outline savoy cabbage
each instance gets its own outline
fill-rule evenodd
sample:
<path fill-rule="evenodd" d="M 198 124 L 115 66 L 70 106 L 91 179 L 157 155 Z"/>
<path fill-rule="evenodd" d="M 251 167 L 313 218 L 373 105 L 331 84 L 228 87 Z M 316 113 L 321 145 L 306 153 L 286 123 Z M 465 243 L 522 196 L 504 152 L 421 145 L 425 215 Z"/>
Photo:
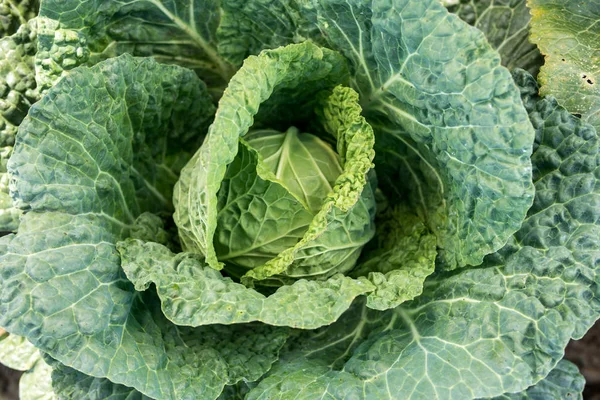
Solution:
<path fill-rule="evenodd" d="M 0 362 L 27 372 L 21 380 L 22 399 L 371 399 L 580 398 L 583 381 L 575 366 L 561 359 L 568 340 L 581 337 L 600 316 L 598 281 L 600 246 L 600 144 L 596 130 L 595 70 L 600 66 L 593 47 L 600 30 L 581 13 L 598 15 L 592 1 L 584 11 L 576 1 L 526 0 L 168 0 L 46 0 L 17 3 L 0 0 L 0 214 L 0 254 Z M 565 37 L 581 44 L 573 51 L 565 45 Z"/>

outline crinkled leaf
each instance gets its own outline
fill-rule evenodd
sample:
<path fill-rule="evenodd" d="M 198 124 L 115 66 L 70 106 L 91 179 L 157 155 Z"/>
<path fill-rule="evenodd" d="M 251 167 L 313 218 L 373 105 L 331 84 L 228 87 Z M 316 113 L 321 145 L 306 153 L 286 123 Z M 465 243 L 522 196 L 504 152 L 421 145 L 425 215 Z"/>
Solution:
<path fill-rule="evenodd" d="M 379 310 L 384 310 L 393 308 L 406 301 L 412 300 L 422 293 L 424 280 L 434 272 L 436 255 L 436 238 L 429 231 L 420 218 L 413 213 L 404 205 L 390 206 L 380 212 L 377 219 L 377 235 L 373 244 L 362 256 L 364 261 L 350 275 L 355 277 L 366 276 L 377 289 L 367 295 L 367 307 Z"/>
<path fill-rule="evenodd" d="M 457 15 L 466 22 L 476 27 L 483 32 L 490 43 L 499 53 L 502 60 L 502 64 L 510 70 L 517 68 L 527 69 L 534 77 L 543 63 L 543 59 L 536 45 L 529 41 L 529 25 L 531 17 L 525 0 L 458 0 L 447 2 L 442 2 L 449 10 Z"/>
<path fill-rule="evenodd" d="M 332 323 L 349 307 L 355 297 L 374 289 L 366 279 L 354 280 L 340 274 L 323 281 L 300 280 L 290 285 L 281 287 L 273 294 L 267 297 L 256 291 L 222 276 L 220 272 L 208 267 L 199 256 L 187 253 L 176 255 L 163 246 L 156 243 L 144 243 L 138 240 L 130 239 L 117 245 L 121 254 L 122 266 L 129 280 L 133 282 L 137 290 L 146 290 L 154 282 L 162 304 L 162 309 L 166 317 L 178 325 L 197 326 L 213 324 L 230 324 L 254 321 L 260 321 L 271 325 L 288 326 L 306 329 L 311 329 Z"/>
<path fill-rule="evenodd" d="M 177 67 L 158 64 L 152 60 L 122 56 L 72 73 L 55 86 L 33 107 L 21 126 L 14 153 L 9 163 L 13 193 L 20 207 L 29 210 L 23 217 L 18 234 L 2 238 L 3 251 L 0 260 L 0 323 L 10 331 L 25 336 L 39 348 L 66 365 L 87 374 L 130 386 L 154 398 L 217 398 L 224 387 L 244 379 L 255 380 L 270 368 L 287 335 L 285 331 L 266 326 L 213 326 L 201 329 L 179 328 L 165 319 L 155 296 L 137 294 L 122 272 L 115 243 L 128 236 L 138 215 L 144 211 L 169 211 L 171 186 L 178 173 L 162 167 L 171 153 L 183 158 L 200 140 L 214 110 L 205 88 L 193 72 Z"/>
<path fill-rule="evenodd" d="M 398 182 L 402 193 L 411 197 L 415 207 L 422 207 L 428 225 L 436 234 L 440 250 L 437 262 L 449 268 L 480 263 L 484 256 L 500 248 L 519 227 L 532 200 L 531 168 L 529 157 L 533 140 L 533 131 L 509 72 L 500 65 L 498 53 L 491 48 L 483 34 L 452 15 L 436 0 L 376 0 L 367 2 L 356 0 L 303 1 L 305 18 L 318 26 L 330 47 L 343 53 L 352 64 L 352 85 L 360 94 L 365 116 L 377 135 L 395 135 L 402 147 L 411 149 L 426 169 L 422 173 L 436 178 L 437 196 L 427 197 L 420 206 L 417 187 L 424 183 L 419 181 Z M 381 140 L 376 140 L 376 154 L 387 152 Z M 401 163 L 386 166 L 376 157 L 375 166 L 405 168 Z"/>
<path fill-rule="evenodd" d="M 0 334 L 0 363 L 12 369 L 22 371 L 26 371 L 32 368 L 40 357 L 39 351 L 24 337 L 4 332 L 4 334 Z"/>
<path fill-rule="evenodd" d="M 10 196 L 9 183 L 9 176 L 7 172 L 7 166 L 8 160 L 13 150 L 12 146 L 7 146 L 0 149 L 0 232 L 5 232 L 16 231 L 18 226 L 21 213 L 22 212 L 13 206 L 13 202 Z"/>
<path fill-rule="evenodd" d="M 217 194 L 228 165 L 233 161 L 238 150 L 238 139 L 249 131 L 255 119 L 268 120 L 275 116 L 292 111 L 292 104 L 297 103 L 294 111 L 299 115 L 298 102 L 310 111 L 316 102 L 312 98 L 323 89 L 331 88 L 346 78 L 345 62 L 338 54 L 307 42 L 302 44 L 265 52 L 256 57 L 251 57 L 246 60 L 243 68 L 234 76 L 219 103 L 219 110 L 203 145 L 183 170 L 174 195 L 175 211 L 174 218 L 178 227 L 184 250 L 204 254 L 209 265 L 214 268 L 220 268 L 213 245 L 213 240 L 217 218 Z"/>
<path fill-rule="evenodd" d="M 582 394 L 585 384 L 585 379 L 581 374 L 577 366 L 563 358 L 556 366 L 546 377 L 533 386 L 520 393 L 508 393 L 493 399 L 496 400 L 563 400 L 565 399 L 580 400 L 584 399 Z"/>
<path fill-rule="evenodd" d="M 307 28 L 302 25 L 302 18 L 295 0 L 277 0 L 257 1 L 221 0 L 222 13 L 221 20 L 217 33 L 219 54 L 235 65 L 240 65 L 247 56 L 256 54 L 265 49 L 270 49 L 301 41 L 308 37 L 308 33 L 303 30 Z"/>
<path fill-rule="evenodd" d="M 39 0 L 0 0 L 0 38 L 14 34 L 18 30 L 20 26 L 25 25 L 30 20 L 36 16 L 39 8 Z"/>
<path fill-rule="evenodd" d="M 133 0 L 98 2 L 94 0 L 43 0 L 39 14 L 39 50 L 36 57 L 37 77 L 39 84 L 45 89 L 52 86 L 63 73 L 83 64 L 90 65 L 104 59 L 126 53 L 138 56 L 151 56 L 161 62 L 176 64 L 194 69 L 211 87 L 220 91 L 232 74 L 232 67 L 217 54 L 216 30 L 220 19 L 219 1 L 213 0 L 200 0 L 196 1 L 182 0 Z"/>
<path fill-rule="evenodd" d="M 561 0 L 527 0 L 532 13 L 531 30 L 531 40 L 537 44 L 545 58 L 545 65 L 541 68 L 539 78 L 541 85 L 540 91 L 544 95 L 553 95 L 562 106 L 572 113 L 581 114 L 583 118 L 598 130 L 600 126 L 600 9 L 597 1 Z"/>
<path fill-rule="evenodd" d="M 200 329 L 177 327 L 165 319 L 160 309 L 160 302 L 149 294 L 145 296 L 136 293 L 120 271 L 120 260 L 114 244 L 122 233 L 121 225 L 97 214 L 74 215 L 48 212 L 44 213 L 30 212 L 23 217 L 20 232 L 8 244 L 8 253 L 2 259 L 2 324 L 14 331 L 26 335 L 37 346 L 70 367 L 93 376 L 108 377 L 111 381 L 133 387 L 153 398 L 217 398 L 224 386 L 244 379 L 253 380 L 259 378 L 277 358 L 277 354 L 287 335 L 285 331 L 267 326 L 223 326 L 215 325 Z M 57 275 L 46 267 L 58 261 L 61 269 Z M 29 243 L 39 243 L 33 248 Z M 19 291 L 14 284 L 19 281 Z"/>
<path fill-rule="evenodd" d="M 36 88 L 34 65 L 34 58 L 36 50 L 36 36 L 35 23 L 23 25 L 11 36 L 0 38 L 0 147 L 13 146 L 18 127 L 28 111 L 31 104 L 39 99 L 39 94 Z"/>
<path fill-rule="evenodd" d="M 79 214 L 90 212 L 104 215 L 131 225 L 140 213 L 146 211 L 155 212 L 170 211 L 173 186 L 178 176 L 178 168 L 172 168 L 171 158 L 189 159 L 192 150 L 198 146 L 213 115 L 214 108 L 203 84 L 191 71 L 178 67 L 159 64 L 150 59 L 138 59 L 125 55 L 91 68 L 82 68 L 61 81 L 33 108 L 22 124 L 19 136 L 20 145 L 16 147 L 8 165 L 12 180 L 11 189 L 17 208 L 39 211 L 57 211 Z"/>
<path fill-rule="evenodd" d="M 20 211 L 14 207 L 9 192 L 9 178 L 7 172 L 7 163 L 12 151 L 17 131 L 19 126 L 32 104 L 39 99 L 39 93 L 36 87 L 33 56 L 34 57 L 36 49 L 36 40 L 35 23 L 22 25 L 12 36 L 0 38 L 0 232 L 16 231 L 19 223 Z M 0 2 L 0 14 L 3 6 L 16 6 L 13 1 Z M 4 22 L 0 16 L 0 26 Z"/>
<path fill-rule="evenodd" d="M 102 399 L 103 400 L 148 400 L 151 399 L 132 388 L 114 383 L 104 378 L 95 378 L 84 374 L 59 363 L 54 360 L 52 363 L 52 389 L 61 399 L 92 400 Z M 250 384 L 244 381 L 241 381 L 234 385 L 227 385 L 217 400 L 243 400 L 250 389 Z"/>
<path fill-rule="evenodd" d="M 310 334 L 306 337 L 296 334 L 293 347 L 250 394 L 249 399 L 284 398 L 286 393 L 294 393 L 295 398 L 343 398 L 353 395 L 357 398 L 431 398 L 458 399 L 499 396 L 504 393 L 522 391 L 546 377 L 562 357 L 566 345 L 571 338 L 580 338 L 600 315 L 597 268 L 599 264 L 600 204 L 600 141 L 593 127 L 570 115 L 551 98 L 539 99 L 535 80 L 520 71 L 515 77 L 522 87 L 523 99 L 536 131 L 536 148 L 532 158 L 536 191 L 535 201 L 522 227 L 502 250 L 488 257 L 482 265 L 476 268 L 434 275 L 426 282 L 423 295 L 390 311 L 379 313 L 360 306 L 352 309 L 335 323 L 318 331 L 319 337 L 335 338 L 334 346 L 324 346 Z"/>

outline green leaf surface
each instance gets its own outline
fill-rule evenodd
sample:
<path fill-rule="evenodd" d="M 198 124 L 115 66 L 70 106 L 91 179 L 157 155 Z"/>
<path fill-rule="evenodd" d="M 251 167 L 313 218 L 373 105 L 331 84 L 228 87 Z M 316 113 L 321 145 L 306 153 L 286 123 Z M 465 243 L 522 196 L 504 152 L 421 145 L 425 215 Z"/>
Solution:
<path fill-rule="evenodd" d="M 376 0 L 367 2 L 356 0 L 303 1 L 304 17 L 317 26 L 330 47 L 341 52 L 351 62 L 352 86 L 361 94 L 361 101 L 367 121 L 373 126 L 377 138 L 375 149 L 377 154 L 386 152 L 387 148 L 378 137 L 386 135 L 395 136 L 402 147 L 410 149 L 426 169 L 421 173 L 437 177 L 438 195 L 425 198 L 426 222 L 437 236 L 439 251 L 438 262 L 449 269 L 466 265 L 478 265 L 485 255 L 499 249 L 519 227 L 532 200 L 531 168 L 529 158 L 534 134 L 509 72 L 501 66 L 498 53 L 491 48 L 482 32 L 469 26 L 447 10 L 436 0 Z M 413 197 L 413 204 L 419 204 L 418 187 L 423 181 L 399 182 L 404 196 Z M 385 165 L 377 157 L 374 164 L 393 169 L 404 168 L 402 163 Z"/>
<path fill-rule="evenodd" d="M 255 119 L 266 119 L 271 115 L 276 115 L 287 106 L 310 98 L 324 89 L 331 88 L 346 78 L 345 63 L 338 54 L 307 42 L 302 44 L 265 52 L 256 57 L 249 57 L 245 62 L 244 67 L 234 76 L 219 103 L 219 110 L 209 130 L 207 138 L 200 149 L 182 171 L 180 179 L 177 184 L 174 197 L 175 209 L 174 219 L 178 227 L 184 250 L 205 255 L 208 264 L 215 269 L 223 266 L 217 259 L 213 245 L 213 240 L 217 219 L 217 194 L 228 165 L 233 162 L 238 150 L 238 139 L 247 133 Z M 307 100 L 306 108 L 311 109 L 312 102 Z M 260 107 L 261 113 L 256 115 Z M 277 101 L 284 98 L 283 102 Z"/>
<path fill-rule="evenodd" d="M 514 75 L 521 88 L 524 102 L 536 131 L 536 148 L 532 158 L 536 191 L 535 201 L 522 227 L 502 250 L 488 257 L 480 267 L 449 273 L 437 273 L 426 281 L 423 294 L 413 301 L 383 313 L 370 311 L 359 303 L 333 324 L 315 332 L 297 333 L 281 360 L 250 394 L 248 399 L 308 398 L 428 398 L 461 399 L 499 396 L 504 393 L 519 392 L 545 378 L 563 356 L 565 346 L 571 338 L 580 338 L 600 315 L 597 268 L 600 251 L 597 239 L 600 233 L 600 184 L 597 179 L 600 169 L 600 141 L 593 127 L 572 116 L 552 98 L 539 99 L 535 80 L 522 71 Z"/>
<path fill-rule="evenodd" d="M 88 375 L 110 378 L 113 382 L 133 387 L 151 397 L 160 399 L 185 398 L 215 399 L 225 386 L 243 379 L 253 380 L 259 378 L 277 358 L 277 354 L 287 335 L 285 331 L 266 326 L 239 325 L 231 327 L 215 325 L 201 329 L 179 328 L 165 319 L 160 309 L 160 302 L 152 296 L 137 294 L 120 271 L 120 260 L 114 244 L 120 235 L 121 226 L 104 217 L 91 214 L 75 216 L 63 213 L 43 213 L 29 212 L 24 216 L 19 235 L 12 237 L 6 255 L 2 257 L 2 324 L 27 336 L 35 345 L 67 365 Z M 60 260 L 61 273 L 54 275 L 46 266 Z M 40 243 L 35 247 L 28 246 L 31 242 Z M 15 281 L 22 286 L 16 291 Z"/>
<path fill-rule="evenodd" d="M 422 293 L 424 280 L 434 272 L 437 253 L 435 236 L 431 234 L 420 218 L 404 206 L 388 206 L 379 213 L 377 219 L 377 233 L 374 243 L 370 244 L 371 248 L 365 251 L 362 256 L 364 262 L 359 264 L 357 268 L 350 273 L 354 277 L 367 276 L 376 289 L 367 295 L 367 307 L 379 310 L 385 310 L 394 308 L 402 303 L 413 299 Z"/>
<path fill-rule="evenodd" d="M 241 65 L 243 60 L 250 55 L 255 55 L 266 49 L 272 49 L 292 43 L 300 42 L 309 37 L 309 32 L 303 32 L 308 28 L 302 25 L 302 18 L 295 0 L 264 0 L 258 1 L 222 0 L 221 5 L 222 9 L 221 20 L 217 33 L 219 54 L 235 65 Z"/>
<path fill-rule="evenodd" d="M 496 397 L 494 400 L 563 400 L 567 399 L 571 400 L 583 400 L 582 394 L 585 384 L 585 379 L 581 374 L 577 366 L 563 358 L 556 366 L 544 379 L 520 393 L 511 393 Z"/>
<path fill-rule="evenodd" d="M 8 165 L 9 173 L 15 181 L 12 194 L 18 208 L 37 211 L 57 211 L 75 214 L 95 213 L 131 225 L 140 213 L 172 210 L 171 200 L 173 187 L 179 171 L 171 167 L 170 158 L 175 157 L 185 160 L 191 156 L 191 149 L 197 148 L 215 111 L 204 85 L 191 71 L 178 67 L 159 64 L 150 59 L 136 59 L 126 55 L 111 60 L 96 67 L 79 69 L 77 74 L 70 75 L 45 96 L 30 112 L 20 128 L 20 146 L 16 147 Z"/>
<path fill-rule="evenodd" d="M 11 334 L 4 332 L 6 333 L 0 335 L 0 363 L 12 369 L 22 371 L 26 371 L 32 368 L 39 359 L 40 355 L 38 349 L 34 346 L 25 338 L 21 336 Z"/>
<path fill-rule="evenodd" d="M 136 218 L 144 211 L 169 212 L 172 186 L 178 174 L 163 167 L 172 153 L 185 158 L 186 152 L 198 144 L 215 110 L 205 87 L 193 72 L 179 67 L 158 64 L 152 60 L 122 56 L 87 68 L 79 68 L 51 89 L 42 100 L 34 105 L 21 126 L 9 168 L 14 184 L 14 195 L 20 208 L 29 210 L 23 217 L 18 234 L 2 238 L 0 262 L 0 324 L 10 331 L 24 336 L 39 348 L 66 365 L 91 376 L 107 377 L 114 382 L 130 386 L 151 397 L 160 399 L 183 398 L 215 399 L 224 387 L 244 379 L 255 380 L 270 368 L 287 335 L 284 330 L 263 326 L 213 326 L 201 329 L 178 328 L 165 319 L 155 296 L 137 294 L 122 272 L 115 244 L 137 229 Z"/>
<path fill-rule="evenodd" d="M 498 51 L 502 60 L 502 64 L 512 71 L 516 68 L 526 69 L 535 77 L 544 61 L 536 45 L 529 41 L 529 25 L 531 18 L 530 13 L 525 0 L 457 0 L 446 3 L 446 7 L 466 22 L 482 31 L 494 49 Z"/>
<path fill-rule="evenodd" d="M 53 370 L 43 359 L 38 351 L 38 359 L 33 368 L 25 372 L 21 377 L 19 381 L 19 400 L 56 400 L 60 398 L 53 389 L 52 382 L 52 376 Z"/>
<path fill-rule="evenodd" d="M 36 58 L 37 80 L 44 89 L 52 86 L 60 76 L 79 65 L 92 65 L 104 59 L 126 53 L 138 56 L 151 56 L 161 62 L 175 64 L 194 69 L 211 88 L 221 91 L 233 73 L 232 66 L 217 54 L 216 31 L 220 16 L 219 2 L 214 0 L 132 0 L 100 2 L 93 0 L 43 0 L 39 14 L 39 49 Z"/>
<path fill-rule="evenodd" d="M 14 34 L 19 28 L 37 15 L 39 4 L 39 0 L 0 0 L 0 38 Z"/>
<path fill-rule="evenodd" d="M 82 373 L 66 366 L 55 360 L 49 360 L 51 365 L 51 390 L 56 394 L 59 399 L 68 400 L 136 400 L 150 400 L 151 398 L 144 395 L 132 388 L 114 383 L 105 378 L 96 378 Z"/>
<path fill-rule="evenodd" d="M 209 267 L 196 255 L 188 253 L 174 254 L 165 247 L 156 243 L 144 243 L 138 240 L 129 239 L 116 245 L 121 254 L 122 266 L 129 280 L 133 282 L 137 290 L 146 290 L 153 282 L 162 302 L 162 309 L 166 317 L 178 325 L 195 326 L 215 324 L 229 324 L 259 321 L 270 325 L 295 327 L 305 329 L 312 329 L 332 323 L 349 307 L 355 297 L 374 289 L 366 279 L 355 280 L 339 274 L 325 281 L 298 280 L 291 285 L 281 287 L 273 294 L 267 297 L 256 291 L 222 276 L 220 272 Z"/>
<path fill-rule="evenodd" d="M 541 69 L 539 77 L 541 86 L 540 91 L 543 95 L 553 95 L 562 106 L 572 113 L 581 114 L 583 119 L 593 125 L 598 130 L 600 125 L 600 28 L 597 24 L 600 19 L 600 5 L 597 1 L 555 0 L 527 0 L 532 13 L 531 30 L 531 38 L 545 57 L 545 64 Z"/>
<path fill-rule="evenodd" d="M 7 172 L 7 164 L 13 149 L 12 146 L 8 146 L 0 148 L 0 232 L 7 232 L 16 231 L 18 227 L 21 211 L 14 207 L 12 199 L 10 196 L 9 183 L 9 176 Z"/>
<path fill-rule="evenodd" d="M 104 378 L 95 378 L 81 373 L 71 368 L 64 366 L 53 359 L 52 366 L 52 391 L 58 395 L 60 399 L 87 400 L 148 400 L 151 399 L 132 388 L 114 383 Z M 234 385 L 227 385 L 217 400 L 243 400 L 250 389 L 251 384 L 244 381 L 241 381 Z"/>

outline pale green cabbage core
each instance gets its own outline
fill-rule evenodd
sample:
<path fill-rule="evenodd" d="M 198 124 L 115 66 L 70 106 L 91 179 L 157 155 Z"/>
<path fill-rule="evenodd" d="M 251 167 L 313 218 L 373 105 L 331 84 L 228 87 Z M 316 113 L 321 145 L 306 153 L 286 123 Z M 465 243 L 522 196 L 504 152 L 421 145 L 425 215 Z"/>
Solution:
<path fill-rule="evenodd" d="M 229 165 L 218 196 L 218 219 L 215 237 L 215 246 L 219 260 L 225 262 L 230 273 L 240 277 L 247 270 L 263 265 L 283 251 L 297 244 L 307 231 L 312 220 L 319 211 L 327 196 L 332 193 L 336 180 L 343 171 L 340 157 L 329 143 L 310 133 L 302 133 L 294 126 L 283 132 L 272 130 L 256 130 L 248 133 L 240 143 L 240 150 L 233 163 Z"/>
<path fill-rule="evenodd" d="M 292 127 L 285 132 L 279 132 L 275 130 L 260 130 L 254 131 L 245 137 L 248 144 L 260 154 L 264 163 L 281 183 L 310 211 L 314 214 L 318 212 L 326 196 L 333 191 L 333 187 L 337 178 L 343 171 L 339 155 L 335 152 L 329 143 L 310 133 L 301 133 L 296 127 Z"/>

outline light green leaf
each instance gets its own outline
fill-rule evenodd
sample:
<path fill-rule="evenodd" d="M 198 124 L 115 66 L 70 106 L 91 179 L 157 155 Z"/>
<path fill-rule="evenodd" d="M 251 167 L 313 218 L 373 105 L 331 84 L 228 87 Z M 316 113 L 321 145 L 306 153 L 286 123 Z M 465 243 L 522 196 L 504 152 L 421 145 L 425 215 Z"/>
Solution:
<path fill-rule="evenodd" d="M 265 171 L 271 179 L 263 179 L 258 172 L 257 167 L 265 168 L 258 152 L 245 141 L 241 141 L 236 158 L 229 166 L 218 194 L 217 228 L 215 232 L 214 244 L 218 260 L 227 264 L 227 272 L 239 278 L 248 270 L 262 265 L 283 250 L 293 246 L 302 238 L 314 215 L 300 199 L 288 190 L 281 180 L 276 178 L 269 170 Z"/>
<path fill-rule="evenodd" d="M 543 63 L 543 59 L 536 45 L 529 41 L 529 25 L 531 17 L 529 10 L 526 5 L 526 0 L 456 0 L 444 5 L 453 13 L 457 15 L 466 22 L 482 31 L 494 49 L 498 51 L 502 60 L 502 64 L 510 70 L 520 68 L 528 70 L 532 75 L 536 76 L 540 67 Z"/>
<path fill-rule="evenodd" d="M 287 336 L 286 331 L 263 325 L 211 326 L 199 329 L 177 327 L 165 319 L 160 309 L 160 302 L 149 294 L 137 295 L 120 271 L 120 260 L 114 244 L 121 233 L 121 225 L 97 214 L 73 215 L 49 212 L 43 213 L 29 212 L 23 218 L 19 234 L 8 243 L 8 253 L 2 258 L 3 274 L 1 298 L 1 323 L 13 331 L 27 335 L 35 345 L 67 365 L 88 375 L 108 378 L 113 382 L 130 386 L 151 397 L 160 399 L 183 398 L 215 399 L 226 385 L 233 384 L 242 379 L 255 380 L 270 368 Z M 60 273 L 54 274 L 46 265 L 60 262 Z M 27 329 L 27 320 L 36 327 L 32 333 Z M 29 243 L 38 243 L 33 249 Z"/>
<path fill-rule="evenodd" d="M 179 328 L 165 320 L 156 297 L 136 293 L 122 272 L 115 243 L 129 235 L 138 216 L 145 211 L 169 212 L 171 187 L 178 174 L 163 167 L 171 154 L 186 158 L 186 152 L 199 143 L 214 111 L 205 87 L 193 72 L 179 67 L 158 64 L 152 60 L 123 56 L 86 68 L 79 68 L 57 84 L 33 107 L 21 126 L 14 153 L 9 163 L 9 170 L 15 182 L 13 194 L 19 206 L 29 211 L 23 216 L 18 234 L 1 238 L 0 275 L 0 324 L 10 331 L 24 336 L 42 350 L 66 365 L 91 376 L 106 377 L 117 383 L 133 387 L 151 397 L 160 399 L 183 398 L 215 399 L 225 386 L 259 378 L 275 360 L 287 334 L 284 330 L 261 325 L 213 326 L 201 329 Z"/>
<path fill-rule="evenodd" d="M 4 332 L 0 328 L 0 363 L 12 369 L 23 371 L 31 369 L 40 357 L 39 351 L 24 337 Z"/>
<path fill-rule="evenodd" d="M 251 132 L 244 137 L 245 141 L 261 155 L 265 166 L 274 174 L 276 179 L 285 186 L 293 196 L 300 200 L 305 209 L 316 215 L 322 205 L 323 201 L 332 190 L 336 180 L 343 171 L 340 157 L 332 148 L 330 144 L 309 133 L 302 133 L 295 127 L 291 127 L 285 133 L 271 130 L 259 130 Z"/>
<path fill-rule="evenodd" d="M 60 76 L 79 65 L 92 65 L 104 59 L 126 53 L 138 56 L 151 56 L 161 62 L 176 64 L 193 69 L 213 88 L 220 92 L 233 73 L 233 68 L 217 54 L 216 30 L 219 23 L 219 2 L 215 0 L 132 0 L 100 2 L 93 0 L 43 0 L 39 14 L 39 49 L 36 58 L 37 78 L 40 86 L 46 89 L 52 86 Z"/>
<path fill-rule="evenodd" d="M 64 366 L 53 359 L 52 366 L 52 388 L 53 392 L 57 393 L 61 399 L 86 400 L 148 400 L 151 399 L 132 388 L 113 383 L 107 379 L 103 378 L 95 378 L 81 373 L 71 368 Z M 250 389 L 251 384 L 244 381 L 240 381 L 235 385 L 230 385 L 225 387 L 218 400 L 243 400 L 245 396 Z"/>
<path fill-rule="evenodd" d="M 439 250 L 438 263 L 450 269 L 461 266 L 479 264 L 484 256 L 500 248 L 519 227 L 532 200 L 531 168 L 529 157 L 533 140 L 533 132 L 509 72 L 501 66 L 498 54 L 491 48 L 483 34 L 452 15 L 436 0 L 376 0 L 372 1 L 350 0 L 313 0 L 303 2 L 303 15 L 319 28 L 329 47 L 341 51 L 351 63 L 352 85 L 360 94 L 365 117 L 373 127 L 377 138 L 375 148 L 377 154 L 385 154 L 389 150 L 379 138 L 386 135 L 395 136 L 399 145 L 392 148 L 415 153 L 412 158 L 420 160 L 412 166 L 421 174 L 435 178 L 436 196 L 424 197 L 425 203 L 421 205 L 418 187 L 425 182 L 412 180 L 396 183 L 396 188 L 413 203 L 412 209 L 421 208 L 429 228 L 436 234 Z M 404 168 L 404 163 L 387 164 L 376 156 L 375 166 L 389 170 Z"/>
<path fill-rule="evenodd" d="M 577 366 L 568 361 L 563 359 L 556 366 L 545 378 L 521 393 L 515 393 L 507 394 L 494 398 L 494 400 L 563 400 L 565 399 L 580 400 L 584 399 L 582 394 L 585 384 L 585 379 L 581 374 Z"/>
<path fill-rule="evenodd" d="M 129 280 L 133 282 L 137 290 L 146 290 L 154 282 L 162 304 L 162 309 L 166 317 L 178 325 L 197 326 L 215 324 L 229 324 L 258 321 L 271 325 L 295 327 L 305 329 L 311 329 L 332 323 L 349 307 L 355 297 L 374 289 L 366 279 L 354 280 L 339 274 L 325 281 L 299 280 L 290 285 L 281 287 L 273 294 L 267 297 L 256 291 L 222 276 L 220 272 L 208 267 L 199 256 L 188 253 L 174 254 L 165 247 L 156 243 L 144 243 L 138 240 L 129 239 L 116 245 L 121 254 L 122 266 Z"/>
<path fill-rule="evenodd" d="M 600 141 L 593 127 L 570 115 L 551 98 L 539 99 L 535 79 L 519 71 L 515 76 L 521 87 L 524 102 L 536 131 L 536 149 L 532 157 L 536 190 L 535 202 L 522 227 L 502 250 L 492 255 L 479 267 L 434 275 L 426 281 L 423 294 L 413 301 L 383 313 L 368 310 L 359 303 L 333 324 L 316 332 L 297 333 L 280 362 L 250 394 L 247 399 L 307 398 L 362 398 L 395 399 L 426 398 L 463 399 L 496 396 L 521 391 L 545 378 L 563 356 L 565 346 L 571 338 L 580 338 L 600 315 L 597 268 L 600 251 L 598 240 L 600 233 Z"/>
<path fill-rule="evenodd" d="M 59 398 L 53 389 L 52 384 L 52 376 L 53 370 L 44 360 L 38 352 L 38 359 L 33 368 L 25 372 L 21 377 L 19 383 L 19 400 L 56 400 Z"/>
<path fill-rule="evenodd" d="M 396 307 L 402 303 L 413 299 L 422 293 L 424 280 L 434 272 L 436 255 L 436 237 L 430 233 L 420 218 L 410 211 L 404 204 L 397 206 L 388 206 L 379 213 L 376 221 L 377 227 L 377 235 L 374 242 L 368 246 L 372 248 L 365 250 L 362 256 L 364 262 L 351 272 L 352 277 L 366 276 L 377 289 L 367 295 L 367 307 L 379 310 L 384 310 Z"/>
<path fill-rule="evenodd" d="M 532 13 L 531 30 L 531 38 L 545 57 L 545 64 L 541 69 L 539 77 L 542 95 L 553 95 L 562 106 L 572 113 L 581 114 L 582 118 L 600 130 L 600 30 L 600 9 L 597 1 L 557 0 L 527 0 Z"/>
<path fill-rule="evenodd" d="M 21 213 L 22 212 L 13 206 L 12 198 L 10 197 L 9 182 L 9 176 L 7 172 L 7 166 L 8 160 L 12 153 L 12 146 L 8 146 L 4 147 L 0 147 L 0 232 L 5 232 L 16 231 L 18 226 Z"/>
<path fill-rule="evenodd" d="M 37 45 L 35 21 L 26 22 L 31 16 L 33 4 L 29 1 L 17 2 L 10 0 L 0 0 L 0 232 L 13 232 L 17 230 L 21 212 L 14 207 L 9 192 L 9 178 L 7 172 L 7 162 L 12 152 L 16 134 L 19 126 L 32 104 L 39 99 L 39 92 L 36 87 L 34 64 L 34 57 Z M 10 36 L 2 37 L 2 30 L 14 33 Z M 14 26 L 23 23 L 17 30 Z"/>
<path fill-rule="evenodd" d="M 362 110 L 358 104 L 358 94 L 350 88 L 338 86 L 330 93 L 324 92 L 320 94 L 321 102 L 317 104 L 316 109 L 319 119 L 327 133 L 336 139 L 337 152 L 343 164 L 343 172 L 336 178 L 333 190 L 329 192 L 301 239 L 294 245 L 282 251 L 263 265 L 248 271 L 242 279 L 242 283 L 250 285 L 256 280 L 264 280 L 280 274 L 293 278 L 309 277 L 313 278 L 324 278 L 339 272 L 346 273 L 354 267 L 363 247 L 374 235 L 375 200 L 373 191 L 376 186 L 376 180 L 372 177 L 368 180 L 368 174 L 372 167 L 374 138 L 372 129 L 361 115 Z"/>
<path fill-rule="evenodd" d="M 251 57 L 246 60 L 243 68 L 234 76 L 219 103 L 219 111 L 203 145 L 183 170 L 176 186 L 174 198 L 175 208 L 174 218 L 178 227 L 184 250 L 205 255 L 208 264 L 215 269 L 223 267 L 216 257 L 213 240 L 217 219 L 217 194 L 228 165 L 233 162 L 237 153 L 239 138 L 247 133 L 256 120 L 271 120 L 276 116 L 294 111 L 301 119 L 303 112 L 297 110 L 299 103 L 310 112 L 315 104 L 314 96 L 323 89 L 331 88 L 346 78 L 345 62 L 336 53 L 307 42 L 302 44 L 265 52 L 257 57 Z M 296 102 L 296 110 L 292 105 Z"/>

